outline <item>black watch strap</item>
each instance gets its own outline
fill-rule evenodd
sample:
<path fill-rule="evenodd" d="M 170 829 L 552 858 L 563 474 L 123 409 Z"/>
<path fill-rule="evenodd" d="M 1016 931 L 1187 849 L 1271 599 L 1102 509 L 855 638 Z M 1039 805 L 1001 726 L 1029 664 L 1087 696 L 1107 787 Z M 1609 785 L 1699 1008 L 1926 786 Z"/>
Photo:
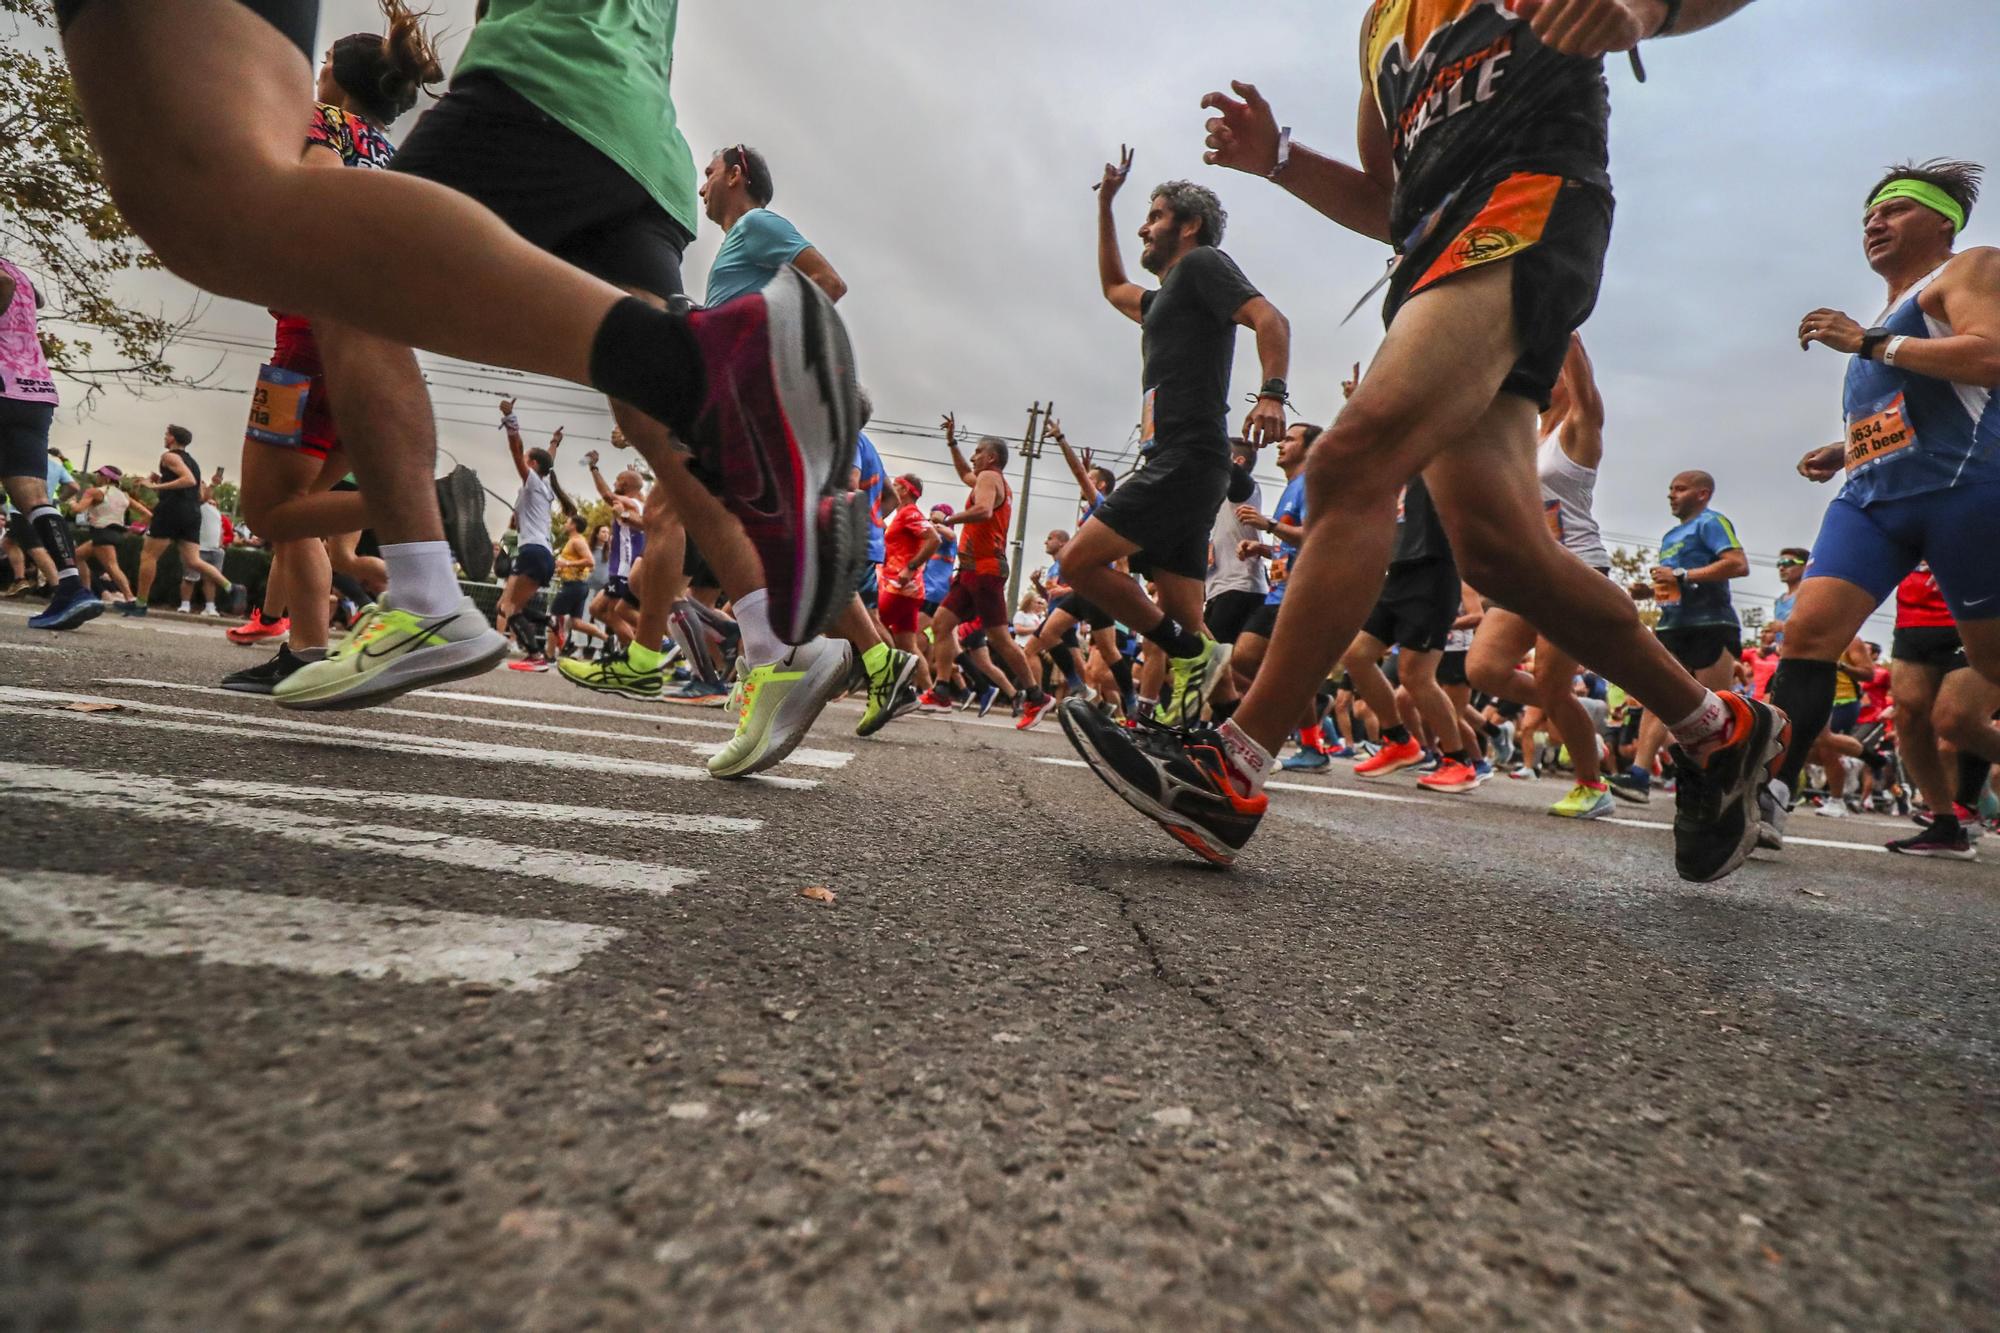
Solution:
<path fill-rule="evenodd" d="M 1867 360 L 1875 360 L 1877 351 L 1894 335 L 1888 328 L 1877 326 L 1864 330 L 1858 354 L 1861 358 Z"/>
<path fill-rule="evenodd" d="M 1660 37 L 1673 34 L 1678 26 L 1683 5 L 1683 0 L 1664 0 L 1665 16 L 1660 26 L 1651 36 Z"/>

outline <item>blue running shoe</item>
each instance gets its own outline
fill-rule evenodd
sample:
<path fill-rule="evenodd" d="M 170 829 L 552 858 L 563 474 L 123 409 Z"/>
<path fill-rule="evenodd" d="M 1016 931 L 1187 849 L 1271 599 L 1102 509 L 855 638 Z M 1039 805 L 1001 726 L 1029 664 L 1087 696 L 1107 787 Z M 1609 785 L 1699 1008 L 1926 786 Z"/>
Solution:
<path fill-rule="evenodd" d="M 105 609 L 104 604 L 92 591 L 79 580 L 66 580 L 59 585 L 47 608 L 31 617 L 28 622 L 30 628 L 60 631 L 72 629 L 100 615 Z"/>
<path fill-rule="evenodd" d="M 1327 753 L 1312 748 L 1304 748 L 1280 763 L 1281 770 L 1292 772 L 1316 772 L 1323 771 L 1331 767 L 1332 761 Z"/>
<path fill-rule="evenodd" d="M 1647 770 L 1634 766 L 1623 773 L 1608 776 L 1607 782 L 1613 796 L 1631 803 L 1642 804 L 1650 803 L 1652 776 Z"/>

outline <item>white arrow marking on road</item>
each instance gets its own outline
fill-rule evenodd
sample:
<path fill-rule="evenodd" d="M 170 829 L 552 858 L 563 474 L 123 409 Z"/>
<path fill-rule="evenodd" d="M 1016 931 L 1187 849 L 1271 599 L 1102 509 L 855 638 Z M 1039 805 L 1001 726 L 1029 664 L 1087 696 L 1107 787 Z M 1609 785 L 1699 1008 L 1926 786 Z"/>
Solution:
<path fill-rule="evenodd" d="M 1266 781 L 1266 790 L 1296 791 L 1317 795 L 1399 803 L 1437 804 L 1421 797 L 1282 781 Z M 1037 757 L 1035 762 L 1063 767 L 1088 768 L 1088 763 L 1079 759 L 1048 757 Z"/>
<path fill-rule="evenodd" d="M 183 789 L 256 800 L 341 803 L 426 813 L 529 820 L 589 826 L 608 825 L 650 832 L 711 835 L 746 834 L 761 830 L 763 820 L 704 814 L 682 814 L 549 803 L 465 797 L 451 795 L 295 785 L 225 779 L 204 779 L 183 784 Z"/>
<path fill-rule="evenodd" d="M 1857 843 L 1797 836 L 1787 833 L 1785 837 L 1785 844 L 1861 851 L 1873 853 L 1890 854 L 1886 845 L 1870 843 Z M 1611 817 L 1603 817 L 1593 822 L 1626 827 L 1671 832 L 1671 824 Z"/>
<path fill-rule="evenodd" d="M 675 746 L 698 752 L 705 757 L 718 751 L 722 746 L 678 738 L 609 731 L 572 728 L 505 719 L 382 706 L 366 710 L 372 716 L 390 716 L 472 724 L 564 736 Z M 91 681 L 97 685 L 155 689 L 240 699 L 247 697 L 243 693 L 215 687 L 139 678 L 101 678 Z M 844 768 L 852 759 L 854 753 L 801 747 L 793 750 L 784 763 L 828 769 Z M 654 719 L 629 714 L 613 714 L 629 720 L 643 723 Z"/>
<path fill-rule="evenodd" d="M 34 871 L 10 875 L 0 886 L 0 933 L 65 949 L 102 949 L 153 956 L 196 955 L 201 962 L 245 966 L 269 966 L 319 975 L 410 981 L 480 982 L 523 991 L 539 990 L 624 934 L 620 929 L 589 924 L 361 904 L 150 883 L 129 883 L 98 876 Z"/>
<path fill-rule="evenodd" d="M 86 802 L 93 815 L 120 814 L 178 822 L 191 821 L 350 853 L 369 853 L 423 861 L 465 869 L 542 878 L 559 884 L 619 892 L 662 894 L 703 877 L 700 871 L 570 851 L 519 846 L 482 838 L 380 824 L 350 822 L 319 815 L 190 794 L 151 774 L 87 771 L 17 763 L 0 770 L 0 791 L 22 799 L 67 805 Z"/>
<path fill-rule="evenodd" d="M 127 725 L 229 736 L 236 741 L 277 740 L 350 748 L 370 748 L 367 742 L 386 742 L 397 753 L 528 765 L 541 768 L 694 781 L 712 781 L 706 769 L 641 760 L 587 755 L 441 737 L 423 737 L 366 728 L 304 722 L 270 714 L 253 715 L 155 704 L 113 697 L 0 686 L 0 701 L 14 701 L 14 707 L 0 702 L 0 712 L 114 725 Z M 77 702 L 115 704 L 131 713 L 57 714 L 27 704 L 68 704 Z M 747 780 L 779 788 L 804 790 L 818 787 L 818 780 L 760 774 Z M 184 718 L 213 719 L 206 722 L 186 722 Z"/>

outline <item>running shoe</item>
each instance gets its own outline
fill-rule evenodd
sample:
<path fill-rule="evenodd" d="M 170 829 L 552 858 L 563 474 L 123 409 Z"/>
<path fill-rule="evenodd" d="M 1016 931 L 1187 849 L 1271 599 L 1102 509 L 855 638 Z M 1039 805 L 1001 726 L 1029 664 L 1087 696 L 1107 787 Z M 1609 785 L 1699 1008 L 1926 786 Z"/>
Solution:
<path fill-rule="evenodd" d="M 261 608 L 253 609 L 250 619 L 242 625 L 232 627 L 225 631 L 226 638 L 233 643 L 244 645 L 287 636 L 290 628 L 289 617 L 280 617 L 274 620 L 263 619 Z"/>
<path fill-rule="evenodd" d="M 269 695 L 273 693 L 277 685 L 308 664 L 291 651 L 288 644 L 281 644 L 278 653 L 266 662 L 224 676 L 220 686 L 225 690 L 250 694 Z"/>
<path fill-rule="evenodd" d="M 1953 823 L 1947 832 L 1934 822 L 1905 837 L 1889 841 L 1886 845 L 1889 851 L 1900 854 L 1966 861 L 1975 861 L 1978 855 L 1973 836 L 1964 823 Z"/>
<path fill-rule="evenodd" d="M 30 617 L 27 623 L 30 628 L 57 631 L 73 629 L 99 616 L 105 610 L 104 603 L 79 580 L 66 580 L 59 585 L 46 608 Z"/>
<path fill-rule="evenodd" d="M 898 707 L 918 666 L 917 655 L 889 647 L 879 669 L 866 672 L 867 703 L 855 733 L 859 738 L 875 734 L 899 715 Z"/>
<path fill-rule="evenodd" d="M 21 578 L 11 581 L 1 596 L 11 599 L 22 597 L 35 590 L 39 585 L 35 579 Z"/>
<path fill-rule="evenodd" d="M 521 672 L 540 673 L 548 672 L 551 668 L 551 664 L 547 659 L 536 656 L 526 658 L 514 661 L 507 664 L 508 669 Z"/>
<path fill-rule="evenodd" d="M 1787 715 L 1760 701 L 1745 701 L 1733 693 L 1720 696 L 1733 714 L 1729 739 L 1703 760 L 1697 761 L 1677 745 L 1671 748 L 1677 774 L 1674 832 L 1676 869 L 1683 879 L 1697 883 L 1718 880 L 1738 868 L 1757 844 L 1761 825 L 1758 794 L 1765 789 L 1785 748 L 1791 728 Z"/>
<path fill-rule="evenodd" d="M 697 676 L 689 679 L 671 690 L 664 690 L 658 697 L 661 702 L 706 707 L 723 707 L 733 692 L 721 682 L 702 678 Z"/>
<path fill-rule="evenodd" d="M 919 707 L 922 712 L 950 712 L 958 703 L 949 693 L 942 693 L 934 686 L 919 697 Z"/>
<path fill-rule="evenodd" d="M 1344 742 L 1321 752 L 1332 759 L 1349 760 L 1357 760 L 1363 756 L 1361 750 Z"/>
<path fill-rule="evenodd" d="M 1017 730 L 1028 730 L 1038 725 L 1047 712 L 1055 706 L 1055 701 L 1051 695 L 1043 694 L 1039 700 L 1030 698 L 1024 701 L 1022 710 L 1015 724 Z"/>
<path fill-rule="evenodd" d="M 746 668 L 739 677 L 731 702 L 737 713 L 737 734 L 708 761 L 709 773 L 718 778 L 741 778 L 765 770 L 780 762 L 798 745 L 828 703 L 845 685 L 851 648 L 845 641 L 821 638 L 797 647 L 776 662 Z"/>
<path fill-rule="evenodd" d="M 1426 790 L 1450 793 L 1468 792 L 1478 787 L 1482 781 L 1472 765 L 1446 756 L 1433 771 L 1422 774 L 1417 780 L 1417 784 Z"/>
<path fill-rule="evenodd" d="M 997 686 L 989 684 L 979 692 L 977 699 L 977 715 L 983 718 L 991 711 L 999 697 L 999 690 Z"/>
<path fill-rule="evenodd" d="M 1828 818 L 1841 818 L 1850 813 L 1843 801 L 1830 797 L 1815 807 L 1814 814 L 1819 817 Z"/>
<path fill-rule="evenodd" d="M 469 597 L 451 615 L 424 617 L 384 604 L 371 605 L 322 662 L 310 663 L 276 686 L 272 695 L 280 707 L 304 710 L 338 710 L 367 707 L 417 689 L 481 675 L 500 663 L 507 653 L 507 640 L 493 629 Z"/>
<path fill-rule="evenodd" d="M 1331 768 L 1332 762 L 1329 752 L 1308 747 L 1304 747 L 1280 763 L 1280 769 L 1290 772 L 1321 772 Z"/>
<path fill-rule="evenodd" d="M 1484 757 L 1478 757 L 1472 766 L 1478 779 L 1481 784 L 1493 777 L 1495 773 L 1494 765 Z"/>
<path fill-rule="evenodd" d="M 483 520 L 486 494 L 475 473 L 461 463 L 435 483 L 439 511 L 452 554 L 470 580 L 485 581 L 492 572 L 492 542 Z"/>
<path fill-rule="evenodd" d="M 1784 835 L 1789 816 L 1791 793 L 1781 780 L 1772 777 L 1758 793 L 1758 810 L 1759 824 L 1757 848 L 1781 852 L 1784 848 Z"/>
<path fill-rule="evenodd" d="M 1366 778 L 1384 778 L 1422 762 L 1424 758 L 1422 747 L 1412 738 L 1401 742 L 1384 742 L 1373 755 L 1357 764 L 1355 775 Z"/>
<path fill-rule="evenodd" d="M 658 701 L 662 693 L 663 672 L 658 665 L 648 670 L 633 664 L 627 655 L 602 658 L 594 662 L 572 659 L 558 662 L 558 670 L 567 681 L 583 688 L 648 702 Z"/>
<path fill-rule="evenodd" d="M 1098 775 L 1116 794 L 1206 861 L 1229 866 L 1256 829 L 1268 805 L 1264 794 L 1240 795 L 1229 777 L 1227 761 L 1216 728 L 1206 723 L 1182 730 L 1145 722 L 1129 725 L 1113 724 L 1080 700 L 1061 704 L 1057 715 L 1072 745 Z"/>
<path fill-rule="evenodd" d="M 1413 767 L 1421 775 L 1435 773 L 1444 762 L 1443 756 L 1439 753 L 1426 750 L 1422 761 Z"/>
<path fill-rule="evenodd" d="M 808 644 L 850 595 L 866 557 L 869 498 L 845 490 L 861 420 L 854 359 L 845 328 L 827 297 L 798 270 L 787 266 L 762 290 L 686 316 L 706 372 L 705 391 L 692 421 L 678 429 L 707 475 L 720 480 L 723 503 L 742 521 L 766 573 L 771 623 L 786 643 Z"/>
<path fill-rule="evenodd" d="M 1631 803 L 1646 804 L 1650 802 L 1651 795 L 1652 775 L 1647 771 L 1635 766 L 1620 774 L 1612 774 L 1607 777 L 1607 782 L 1613 796 Z"/>
<path fill-rule="evenodd" d="M 121 614 L 132 617 L 144 617 L 149 613 L 147 604 L 136 599 L 121 604 L 118 609 Z"/>
<path fill-rule="evenodd" d="M 1610 815 L 1615 808 L 1615 803 L 1606 786 L 1593 787 L 1578 783 L 1569 792 L 1548 809 L 1548 814 L 1558 817 L 1582 820 L 1596 819 Z"/>
<path fill-rule="evenodd" d="M 1169 658 L 1169 678 L 1154 713 L 1154 720 L 1165 726 L 1174 726 L 1199 720 L 1205 704 L 1225 678 L 1225 669 L 1232 647 L 1202 635 L 1200 652 L 1186 658 Z"/>
<path fill-rule="evenodd" d="M 1539 776 L 1538 770 L 1524 763 L 1517 763 L 1507 771 L 1507 775 L 1510 779 L 1526 781 L 1538 780 Z"/>
<path fill-rule="evenodd" d="M 1962 828 L 1966 830 L 1969 838 L 1977 842 L 1981 836 L 1982 825 L 1977 812 L 1966 805 L 1954 802 L 1954 814 Z M 1927 828 L 1931 826 L 1935 817 L 1931 811 L 1923 810 L 1913 816 L 1914 822 L 1920 827 Z"/>

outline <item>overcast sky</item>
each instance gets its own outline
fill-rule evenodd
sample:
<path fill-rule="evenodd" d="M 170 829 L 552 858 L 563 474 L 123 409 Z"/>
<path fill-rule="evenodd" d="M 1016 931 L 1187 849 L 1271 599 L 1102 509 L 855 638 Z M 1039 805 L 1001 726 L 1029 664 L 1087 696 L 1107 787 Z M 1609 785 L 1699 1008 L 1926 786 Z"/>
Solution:
<path fill-rule="evenodd" d="M 1020 437 L 1031 402 L 1052 400 L 1072 440 L 1114 455 L 1128 449 L 1139 407 L 1139 331 L 1101 300 L 1095 278 L 1093 181 L 1122 141 L 1136 148 L 1134 182 L 1119 200 L 1119 229 L 1130 238 L 1152 183 L 1184 176 L 1217 189 L 1231 216 L 1224 246 L 1293 323 L 1292 389 L 1300 414 L 1326 421 L 1348 366 L 1371 355 L 1381 335 L 1373 304 L 1344 326 L 1340 318 L 1380 273 L 1386 251 L 1323 220 L 1273 185 L 1201 164 L 1201 94 L 1238 77 L 1257 83 L 1301 141 L 1351 158 L 1361 0 L 1219 5 L 1172 0 L 1084 5 L 1043 0 L 977 6 L 894 0 L 845 5 L 696 3 L 682 7 L 675 96 L 698 162 L 722 145 L 744 140 L 769 155 L 778 187 L 775 203 L 836 266 L 852 288 L 842 305 L 880 421 L 931 424 L 948 409 L 973 428 Z M 1585 330 L 1607 401 L 1607 446 L 1596 509 L 1609 534 L 1653 542 L 1672 522 L 1663 497 L 1675 470 L 1705 467 L 1754 560 L 1744 605 L 1766 605 L 1779 586 L 1763 555 L 1810 541 L 1830 492 L 1798 479 L 1792 467 L 1803 450 L 1838 437 L 1842 357 L 1792 341 L 1799 315 L 1828 304 L 1869 323 L 1884 295 L 1859 254 L 1861 195 L 1889 162 L 1947 155 L 2000 165 L 1991 58 L 2000 48 L 2000 4 L 1992 0 L 1765 0 L 1713 31 L 1647 47 L 1648 84 L 1636 85 L 1622 57 L 1610 63 L 1617 222 L 1599 309 Z M 201 463 L 235 468 L 246 398 L 262 353 L 191 344 L 180 359 L 237 391 L 103 399 L 87 417 L 63 413 L 57 442 L 144 472 L 166 421 L 189 425 Z M 441 443 L 504 494 L 514 489 L 491 401 L 506 380 L 433 363 Z M 531 434 L 565 424 L 579 446 L 608 433 L 608 418 L 586 393 L 537 384 L 520 410 Z M 1070 525 L 1075 495 L 1053 454 L 1035 476 L 1029 565 L 1049 527 Z M 892 471 L 912 467 L 956 501 L 937 440 L 871 430 Z M 199 321 L 206 333 L 267 348 L 271 321 L 258 309 L 215 301 Z M 324 3 L 319 42 L 380 24 L 367 0 Z M 697 296 L 720 234 L 705 223 L 686 259 L 690 288 Z M 2000 244 L 2000 178 L 1964 242 Z M 435 4 L 454 56 L 469 25 L 472 0 Z M 1255 388 L 1259 370 L 1248 333 L 1239 338 L 1234 393 Z M 148 298 L 184 305 L 188 289 L 149 278 Z M 581 484 L 581 447 L 564 465 Z"/>

